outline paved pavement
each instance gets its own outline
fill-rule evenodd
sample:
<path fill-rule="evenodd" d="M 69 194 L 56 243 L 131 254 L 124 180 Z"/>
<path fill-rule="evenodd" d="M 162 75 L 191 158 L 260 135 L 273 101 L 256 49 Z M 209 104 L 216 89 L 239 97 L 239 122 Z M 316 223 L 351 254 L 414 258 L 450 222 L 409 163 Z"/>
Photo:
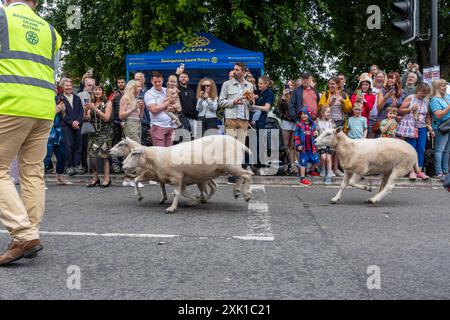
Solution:
<path fill-rule="evenodd" d="M 398 188 L 379 205 L 366 205 L 362 202 L 370 196 L 367 192 L 351 189 L 344 191 L 341 204 L 330 206 L 329 201 L 336 192 L 336 187 L 253 186 L 254 197 L 250 203 L 233 198 L 231 185 L 222 185 L 209 203 L 190 207 L 184 199 L 177 212 L 170 215 L 164 214 L 165 205 L 158 204 L 160 187 L 145 185 L 143 202 L 137 202 L 130 188 L 88 189 L 80 185 L 59 186 L 48 182 L 47 207 L 41 238 L 45 247 L 34 260 L 22 260 L 11 266 L 0 269 L 0 299 L 450 299 L 450 276 L 448 267 L 450 263 L 450 194 L 441 187 Z M 0 246 L 5 248 L 9 240 L 6 233 L 0 230 Z"/>
<path fill-rule="evenodd" d="M 274 186 L 295 186 L 299 184 L 299 178 L 296 176 L 267 176 L 255 175 L 252 179 L 252 183 Z M 413 181 L 407 178 L 401 178 L 396 181 L 396 186 L 403 187 L 439 187 L 443 185 L 439 180 L 435 179 L 422 180 L 420 179 Z M 92 180 L 92 176 L 88 175 L 78 175 L 74 176 L 65 176 L 66 180 L 70 181 L 74 183 L 83 185 L 88 183 Z M 381 178 L 377 176 L 371 176 L 364 178 L 372 185 L 381 185 Z M 120 185 L 123 178 L 123 174 L 113 174 L 111 177 L 114 185 Z M 314 185 L 325 186 L 323 177 L 311 177 L 307 177 L 312 181 Z M 338 177 L 332 177 L 332 186 L 338 186 L 341 184 L 342 178 Z M 224 184 L 228 181 L 226 176 L 221 176 L 214 180 L 218 183 Z M 49 182 L 56 182 L 56 175 L 52 174 L 48 174 L 45 179 Z"/>

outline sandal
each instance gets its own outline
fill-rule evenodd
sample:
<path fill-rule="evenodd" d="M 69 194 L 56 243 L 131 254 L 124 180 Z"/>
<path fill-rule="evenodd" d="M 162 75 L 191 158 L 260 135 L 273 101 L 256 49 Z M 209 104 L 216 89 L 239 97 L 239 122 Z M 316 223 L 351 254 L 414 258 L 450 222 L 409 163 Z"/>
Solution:
<path fill-rule="evenodd" d="M 99 187 L 100 185 L 100 179 L 98 179 L 94 182 L 92 182 L 86 185 L 86 187 L 91 188 L 92 188 L 98 185 Z"/>
<path fill-rule="evenodd" d="M 104 180 L 103 182 L 100 186 L 100 188 L 107 188 L 111 186 L 112 182 L 112 181 L 110 178 L 109 181 L 106 185 Z"/>
<path fill-rule="evenodd" d="M 69 181 L 57 181 L 57 185 L 73 185 L 73 183 Z"/>

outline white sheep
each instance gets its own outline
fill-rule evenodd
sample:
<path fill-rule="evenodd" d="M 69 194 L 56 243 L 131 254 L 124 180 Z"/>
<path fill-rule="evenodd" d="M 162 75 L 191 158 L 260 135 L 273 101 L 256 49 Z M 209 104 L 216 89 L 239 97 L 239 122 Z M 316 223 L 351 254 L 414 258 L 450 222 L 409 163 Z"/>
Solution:
<path fill-rule="evenodd" d="M 413 169 L 418 171 L 418 157 L 416 152 L 413 147 L 403 140 L 390 138 L 366 139 L 350 139 L 343 133 L 341 127 L 333 130 L 329 129 L 324 132 L 315 140 L 318 148 L 330 147 L 335 150 L 339 158 L 341 165 L 344 170 L 344 176 L 339 190 L 335 197 L 331 199 L 331 204 L 336 204 L 340 199 L 344 188 L 348 185 L 371 192 L 370 186 L 358 184 L 362 176 L 374 174 L 383 174 L 383 177 L 379 193 L 365 201 L 368 203 L 377 204 L 387 193 L 391 192 L 395 185 L 397 178 L 404 176 Z"/>
<path fill-rule="evenodd" d="M 148 170 L 157 177 L 157 181 L 174 186 L 174 191 L 175 197 L 173 203 L 166 211 L 167 214 L 176 211 L 180 195 L 187 197 L 194 200 L 196 199 L 186 192 L 185 187 L 191 184 L 205 183 L 226 173 L 239 177 L 233 190 L 236 199 L 241 193 L 241 187 L 246 201 L 251 199 L 250 187 L 252 172 L 241 167 L 246 153 L 250 153 L 250 150 L 244 145 L 233 137 L 225 135 L 213 135 L 168 147 L 147 147 L 135 148 L 127 157 L 122 164 L 125 169 L 130 169 L 139 167 Z M 137 177 L 134 181 L 138 182 L 141 177 Z"/>
<path fill-rule="evenodd" d="M 160 181 L 157 175 L 152 171 L 144 168 L 136 167 L 135 170 L 138 176 L 135 180 L 135 193 L 138 197 L 138 201 L 142 201 L 143 197 L 138 186 L 139 182 L 158 181 L 160 184 L 162 196 L 160 203 L 161 205 L 167 201 L 167 195 L 164 183 Z M 110 155 L 117 157 L 122 157 L 126 158 L 135 148 L 144 147 L 137 142 L 129 138 L 125 138 L 120 141 L 114 146 L 110 150 Z M 197 184 L 198 187 L 201 192 L 200 197 L 195 199 L 205 203 L 210 199 L 215 192 L 218 187 L 217 183 L 212 180 L 206 182 L 202 182 Z"/>

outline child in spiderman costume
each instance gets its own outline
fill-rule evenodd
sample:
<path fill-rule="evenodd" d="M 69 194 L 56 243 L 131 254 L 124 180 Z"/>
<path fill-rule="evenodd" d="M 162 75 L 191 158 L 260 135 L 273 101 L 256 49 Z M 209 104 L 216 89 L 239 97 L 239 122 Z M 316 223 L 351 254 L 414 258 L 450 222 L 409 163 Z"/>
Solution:
<path fill-rule="evenodd" d="M 308 186 L 312 184 L 306 177 L 306 170 L 308 163 L 315 164 L 319 163 L 320 161 L 316 146 L 314 140 L 317 135 L 316 125 L 311 116 L 311 111 L 309 107 L 304 107 L 300 112 L 300 120 L 296 123 L 294 133 L 294 140 L 296 149 L 299 153 L 298 161 L 300 168 L 300 183 L 304 185 Z"/>

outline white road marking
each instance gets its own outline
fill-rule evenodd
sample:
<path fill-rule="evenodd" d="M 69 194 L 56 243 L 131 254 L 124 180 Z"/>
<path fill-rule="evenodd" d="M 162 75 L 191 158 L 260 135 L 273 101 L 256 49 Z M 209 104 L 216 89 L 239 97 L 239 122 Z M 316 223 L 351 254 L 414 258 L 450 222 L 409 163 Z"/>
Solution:
<path fill-rule="evenodd" d="M 252 199 L 249 204 L 248 207 L 249 216 L 247 226 L 248 224 L 248 230 L 247 235 L 243 236 L 235 236 L 232 238 L 243 240 L 273 241 L 274 237 L 273 232 L 271 228 L 271 218 L 268 204 L 267 203 L 267 196 L 264 185 L 252 185 L 251 188 L 253 195 Z"/>
<path fill-rule="evenodd" d="M 253 193 L 253 197 L 248 206 L 249 215 L 247 224 L 248 230 L 247 234 L 244 236 L 233 236 L 232 239 L 244 240 L 267 241 L 274 241 L 274 236 L 271 227 L 271 218 L 264 185 L 251 185 L 251 190 Z M 71 236 L 102 237 L 117 237 L 140 238 L 171 238 L 180 237 L 180 235 L 166 234 L 144 234 L 122 233 L 106 233 L 84 232 L 54 231 L 40 231 L 40 235 Z M 202 240 L 211 238 L 211 236 L 199 236 L 198 238 Z M 5 230 L 0 230 L 0 234 L 10 234 Z"/>
<path fill-rule="evenodd" d="M 233 236 L 234 239 L 247 240 L 267 241 L 273 241 L 274 239 L 274 237 L 272 236 L 262 236 L 252 235 L 248 235 L 246 236 Z"/>
<path fill-rule="evenodd" d="M 109 237 L 123 237 L 146 238 L 170 238 L 179 237 L 179 235 L 163 234 L 139 234 L 117 233 L 104 233 L 82 232 L 58 232 L 40 231 L 41 236 L 42 235 L 48 235 L 71 236 L 86 236 Z M 4 230 L 0 230 L 0 233 L 4 233 L 8 234 L 8 232 Z"/>

